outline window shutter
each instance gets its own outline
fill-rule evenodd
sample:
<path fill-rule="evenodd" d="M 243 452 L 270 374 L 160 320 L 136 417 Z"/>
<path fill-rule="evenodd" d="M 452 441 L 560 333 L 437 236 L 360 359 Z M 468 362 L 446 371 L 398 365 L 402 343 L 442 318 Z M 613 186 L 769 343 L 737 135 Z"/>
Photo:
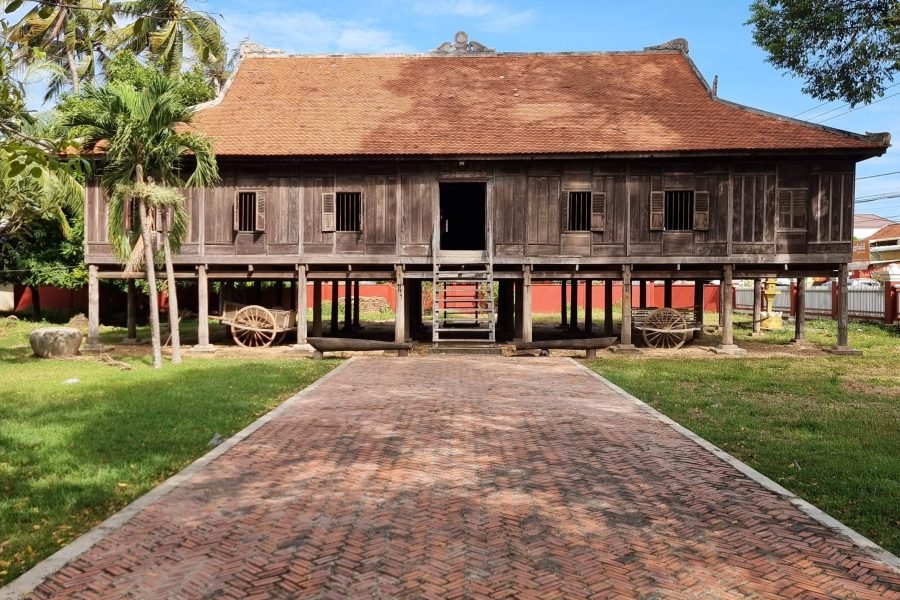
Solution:
<path fill-rule="evenodd" d="M 592 194 L 592 198 L 591 229 L 597 231 L 602 231 L 605 229 L 606 213 L 606 192 L 596 192 Z"/>
<path fill-rule="evenodd" d="M 660 231 L 664 229 L 665 207 L 665 193 L 661 191 L 653 191 L 650 195 L 650 231 Z"/>
<path fill-rule="evenodd" d="M 335 193 L 331 192 L 322 194 L 322 231 L 327 232 L 331 232 L 335 231 Z"/>
<path fill-rule="evenodd" d="M 807 225 L 808 190 L 794 190 L 792 194 L 791 206 L 792 218 L 792 228 L 806 229 Z"/>
<path fill-rule="evenodd" d="M 256 192 L 255 232 L 264 232 L 266 229 L 266 190 L 260 190 Z"/>
<path fill-rule="evenodd" d="M 695 230 L 709 230 L 709 192 L 705 191 L 696 191 L 694 195 L 694 213 L 693 224 Z"/>
<path fill-rule="evenodd" d="M 238 232 L 240 228 L 240 209 L 239 192 L 236 191 L 234 194 L 233 213 L 233 231 Z"/>
<path fill-rule="evenodd" d="M 568 231 L 570 228 L 570 222 L 571 220 L 569 212 L 570 208 L 570 191 L 564 189 L 561 193 L 561 218 L 562 222 L 561 227 L 561 231 Z"/>

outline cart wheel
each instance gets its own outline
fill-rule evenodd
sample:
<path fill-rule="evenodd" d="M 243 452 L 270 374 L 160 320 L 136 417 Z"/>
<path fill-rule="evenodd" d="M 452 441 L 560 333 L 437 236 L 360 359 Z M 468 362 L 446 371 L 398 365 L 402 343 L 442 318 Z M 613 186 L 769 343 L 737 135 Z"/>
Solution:
<path fill-rule="evenodd" d="M 266 347 L 271 345 L 276 335 L 275 319 L 272 313 L 264 307 L 256 305 L 251 305 L 242 308 L 236 313 L 231 326 L 233 338 L 238 345 L 246 347 Z"/>
<path fill-rule="evenodd" d="M 653 311 L 647 315 L 644 323 L 643 338 L 648 347 L 654 348 L 673 349 L 680 348 L 687 340 L 689 332 L 684 317 L 677 311 L 670 308 L 662 308 Z"/>
<path fill-rule="evenodd" d="M 289 330 L 282 330 L 276 334 L 275 340 L 273 341 L 272 345 L 279 345 L 283 342 L 287 335 L 288 331 Z"/>

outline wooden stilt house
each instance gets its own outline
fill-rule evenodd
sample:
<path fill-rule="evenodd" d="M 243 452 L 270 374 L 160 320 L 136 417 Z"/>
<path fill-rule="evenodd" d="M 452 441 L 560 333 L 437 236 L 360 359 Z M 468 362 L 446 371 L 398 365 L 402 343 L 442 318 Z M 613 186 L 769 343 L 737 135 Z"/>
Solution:
<path fill-rule="evenodd" d="M 239 65 L 218 99 L 198 107 L 192 128 L 213 138 L 222 176 L 219 186 L 189 191 L 190 232 L 176 263 L 181 277 L 200 281 L 201 344 L 209 343 L 205 323 L 208 287 L 213 280 L 250 279 L 294 281 L 299 306 L 306 306 L 307 281 L 314 283 L 315 320 L 309 325 L 302 310 L 297 325 L 297 342 L 321 333 L 321 281 L 391 280 L 398 288 L 396 339 L 401 342 L 420 327 L 422 283 L 431 282 L 434 295 L 433 341 L 494 341 L 506 331 L 522 341 L 532 339 L 531 286 L 537 280 L 568 280 L 574 284 L 606 281 L 607 331 L 611 332 L 611 281 L 625 282 L 621 347 L 631 346 L 631 282 L 646 280 L 721 280 L 727 290 L 735 278 L 839 276 L 842 307 L 838 347 L 846 348 L 846 278 L 851 249 L 856 162 L 885 153 L 888 135 L 858 135 L 756 110 L 718 98 L 691 61 L 684 39 L 634 52 L 558 53 L 496 53 L 459 34 L 455 40 L 426 55 L 292 56 L 251 46 L 243 46 Z M 86 255 L 94 291 L 99 278 L 124 277 L 108 246 L 105 202 L 94 186 L 87 195 Z M 490 293 L 469 307 L 452 292 L 462 287 L 489 289 L 498 281 L 497 307 Z M 732 345 L 730 294 L 725 294 L 723 347 Z M 463 314 L 458 324 L 446 315 Z"/>

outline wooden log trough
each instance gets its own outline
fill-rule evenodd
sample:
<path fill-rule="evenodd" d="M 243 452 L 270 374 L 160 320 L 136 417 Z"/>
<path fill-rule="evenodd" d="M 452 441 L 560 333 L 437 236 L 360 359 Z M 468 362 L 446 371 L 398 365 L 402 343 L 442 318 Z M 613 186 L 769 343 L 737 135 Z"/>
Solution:
<path fill-rule="evenodd" d="M 402 343 L 387 341 L 347 338 L 313 337 L 308 337 L 307 341 L 314 349 L 313 359 L 322 359 L 325 352 L 362 351 L 397 351 L 399 357 L 407 356 L 412 346 L 412 343 Z"/>
<path fill-rule="evenodd" d="M 517 342 L 515 346 L 517 351 L 528 350 L 544 350 L 559 349 L 582 350 L 586 350 L 586 358 L 596 358 L 596 350 L 606 348 L 612 346 L 618 339 L 614 337 L 602 337 L 598 338 L 572 339 L 542 340 L 544 341 L 521 342 Z"/>

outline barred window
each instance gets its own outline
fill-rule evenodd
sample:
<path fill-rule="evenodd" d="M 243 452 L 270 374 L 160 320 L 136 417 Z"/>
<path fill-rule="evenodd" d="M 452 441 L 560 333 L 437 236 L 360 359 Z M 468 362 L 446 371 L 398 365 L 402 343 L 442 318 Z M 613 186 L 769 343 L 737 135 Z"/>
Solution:
<path fill-rule="evenodd" d="M 665 191 L 665 230 L 670 231 L 684 231 L 693 229 L 694 204 L 694 191 Z"/>
<path fill-rule="evenodd" d="M 351 232 L 356 232 L 361 231 L 362 195 L 360 192 L 338 192 L 336 195 L 336 231 Z"/>
<path fill-rule="evenodd" d="M 256 192 L 239 192 L 237 200 L 238 204 L 236 208 L 237 218 L 237 231 L 242 232 L 252 232 L 256 230 L 257 197 Z"/>
<path fill-rule="evenodd" d="M 591 192 L 587 191 L 573 191 L 568 193 L 568 203 L 567 230 L 572 231 L 590 231 L 591 227 Z"/>

